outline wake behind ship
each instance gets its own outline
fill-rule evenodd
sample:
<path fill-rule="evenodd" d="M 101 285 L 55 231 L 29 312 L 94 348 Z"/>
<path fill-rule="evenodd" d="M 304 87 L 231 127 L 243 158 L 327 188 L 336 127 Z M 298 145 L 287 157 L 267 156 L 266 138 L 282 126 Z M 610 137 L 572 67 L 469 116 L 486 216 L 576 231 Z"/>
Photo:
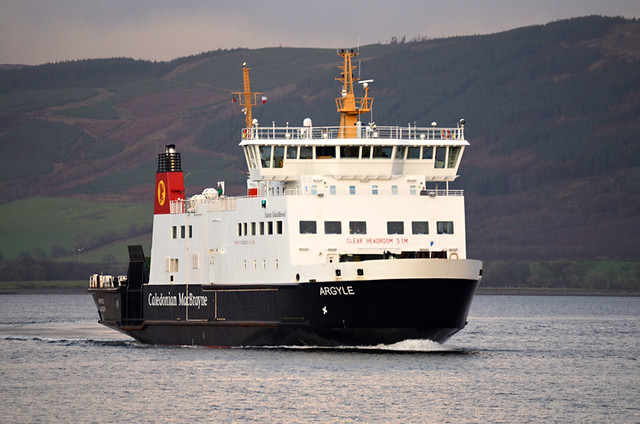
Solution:
<path fill-rule="evenodd" d="M 361 122 L 373 105 L 367 81 L 361 81 L 364 97 L 354 96 L 354 51 L 342 51 L 341 95 L 335 100 L 341 123 L 336 127 L 316 126 L 307 118 L 301 127 L 260 126 L 251 113 L 260 93 L 250 92 L 249 68 L 243 65 L 244 91 L 233 94 L 243 103 L 246 120 L 240 144 L 248 166 L 247 196 L 233 197 L 225 195 L 223 182 L 186 199 L 180 153 L 170 144 L 158 158 L 151 258 L 146 257 L 140 246 L 129 246 L 130 261 L 127 276 L 91 275 L 89 288 L 98 309 L 100 323 L 127 334 L 145 344 L 202 345 L 215 347 L 304 345 L 321 346 L 363 346 L 395 343 L 407 339 L 428 339 L 442 343 L 465 326 L 468 312 L 482 273 L 482 262 L 466 258 L 464 198 L 462 190 L 449 189 L 449 182 L 455 180 L 465 146 L 464 119 L 454 127 L 381 126 Z"/>

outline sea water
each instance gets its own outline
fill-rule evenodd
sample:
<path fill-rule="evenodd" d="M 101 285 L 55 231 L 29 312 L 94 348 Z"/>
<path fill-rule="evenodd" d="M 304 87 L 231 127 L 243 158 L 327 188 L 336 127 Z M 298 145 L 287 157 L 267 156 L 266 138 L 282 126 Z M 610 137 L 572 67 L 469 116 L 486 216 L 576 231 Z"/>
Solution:
<path fill-rule="evenodd" d="M 474 300 L 466 328 L 444 345 L 425 340 L 409 340 L 394 345 L 354 349 L 287 348 L 215 349 L 196 347 L 160 347 L 141 345 L 126 336 L 97 324 L 97 313 L 89 294 L 0 294 L 0 423 L 49 422 L 147 423 L 228 422 L 295 423 L 305 422 L 498 423 L 625 423 L 640 422 L 640 297 L 477 296 Z"/>

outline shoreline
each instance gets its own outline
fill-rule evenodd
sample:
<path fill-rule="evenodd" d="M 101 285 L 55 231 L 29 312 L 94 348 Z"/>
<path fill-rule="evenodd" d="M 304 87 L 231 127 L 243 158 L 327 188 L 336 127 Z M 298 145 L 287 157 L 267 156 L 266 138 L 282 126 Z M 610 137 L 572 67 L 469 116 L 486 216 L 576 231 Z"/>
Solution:
<path fill-rule="evenodd" d="M 476 295 L 481 296 L 493 295 L 508 296 L 596 296 L 621 297 L 640 297 L 640 291 L 636 291 L 595 289 L 555 288 L 522 288 L 484 287 L 480 286 L 476 291 Z M 38 287 L 35 285 L 28 286 L 0 288 L 0 295 L 25 294 L 88 294 L 88 286 L 50 286 Z"/>

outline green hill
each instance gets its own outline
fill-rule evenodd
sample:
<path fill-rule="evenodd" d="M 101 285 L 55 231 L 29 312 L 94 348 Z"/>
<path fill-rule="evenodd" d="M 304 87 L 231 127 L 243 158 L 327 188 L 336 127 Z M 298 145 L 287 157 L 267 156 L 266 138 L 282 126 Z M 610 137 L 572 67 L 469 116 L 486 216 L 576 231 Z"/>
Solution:
<path fill-rule="evenodd" d="M 364 46 L 360 49 L 359 70 L 363 79 L 375 78 L 370 93 L 375 98 L 373 118 L 378 124 L 428 126 L 432 121 L 451 126 L 464 117 L 471 147 L 466 151 L 456 185 L 467 190 L 468 254 L 491 263 L 526 261 L 638 261 L 640 257 L 640 142 L 640 21 L 591 16 L 485 35 Z M 176 143 L 182 152 L 188 195 L 224 179 L 231 194 L 244 192 L 245 162 L 237 145 L 244 119 L 238 106 L 231 103 L 231 92 L 242 89 L 241 63 L 246 61 L 252 69 L 252 87 L 269 98 L 253 115 L 264 125 L 298 125 L 308 116 L 317 124 L 338 125 L 333 97 L 339 94 L 337 59 L 334 49 L 269 48 L 221 50 L 162 63 L 121 59 L 86 60 L 0 70 L 0 196 L 0 216 L 8 226 L 0 245 L 4 259 L 13 259 L 23 251 L 35 254 L 36 248 L 48 253 L 55 244 L 72 253 L 79 230 L 68 228 L 69 234 L 40 236 L 11 226 L 6 210 L 41 204 L 42 197 L 68 200 L 71 209 L 80 198 L 111 212 L 112 201 L 151 204 L 156 156 L 165 144 Z M 130 224 L 143 225 L 142 216 L 117 220 L 121 227 L 112 230 L 124 237 Z M 84 230 L 98 239 L 107 232 L 89 220 Z"/>

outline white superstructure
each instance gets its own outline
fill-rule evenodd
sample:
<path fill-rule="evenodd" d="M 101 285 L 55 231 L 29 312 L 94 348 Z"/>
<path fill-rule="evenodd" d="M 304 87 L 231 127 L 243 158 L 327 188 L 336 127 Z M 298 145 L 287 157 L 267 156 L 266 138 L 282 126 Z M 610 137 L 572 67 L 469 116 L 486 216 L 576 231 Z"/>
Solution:
<path fill-rule="evenodd" d="M 151 258 L 150 284 L 289 284 L 301 282 L 382 279 L 449 278 L 478 279 L 480 261 L 466 261 L 464 200 L 462 190 L 449 190 L 449 183 L 457 178 L 457 171 L 467 142 L 464 135 L 464 119 L 454 127 L 379 126 L 358 121 L 361 112 L 370 110 L 372 99 L 367 96 L 352 99 L 354 113 L 350 117 L 347 105 L 353 89 L 345 83 L 347 94 L 337 100 L 338 110 L 345 118 L 338 127 L 316 127 L 306 118 L 301 127 L 260 126 L 250 115 L 251 98 L 246 67 L 244 92 L 248 115 L 241 142 L 248 168 L 247 197 L 224 196 L 223 184 L 185 200 L 173 200 L 169 214 L 155 214 Z M 351 69 L 350 57 L 345 57 L 345 69 Z"/>

